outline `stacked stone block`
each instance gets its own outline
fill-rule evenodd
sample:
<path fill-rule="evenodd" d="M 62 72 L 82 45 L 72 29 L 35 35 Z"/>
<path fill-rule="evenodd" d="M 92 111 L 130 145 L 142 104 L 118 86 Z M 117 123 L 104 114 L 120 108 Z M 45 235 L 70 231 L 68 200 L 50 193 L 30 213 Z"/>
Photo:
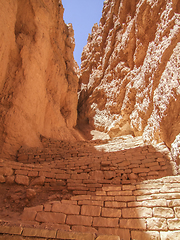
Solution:
<path fill-rule="evenodd" d="M 29 227 L 13 226 L 0 226 L 0 240 L 50 240 L 55 240 L 53 239 L 60 240 L 68 240 L 72 239 L 77 240 L 119 240 L 121 239 L 117 236 L 103 235 L 97 236 L 96 234 L 90 233 L 70 232 L 59 230 L 52 230 L 36 228 Z"/>
<path fill-rule="evenodd" d="M 150 179 L 154 179 L 170 175 L 172 175 L 172 168 L 168 158 L 161 153 L 156 151 L 152 146 L 139 147 L 113 152 L 107 152 L 99 151 L 94 148 L 94 144 L 86 143 L 77 143 L 75 144 L 61 143 L 59 147 L 55 144 L 50 143 L 42 149 L 33 148 L 31 149 L 20 149 L 20 150 L 17 156 L 17 161 L 5 161 L 1 160 L 0 165 L 0 182 L 15 183 L 30 186 L 38 185 L 53 186 L 58 186 L 60 190 L 66 189 L 74 194 L 95 194 L 95 191 L 101 190 L 105 186 L 109 184 L 115 185 L 124 184 L 128 184 Z"/>
<path fill-rule="evenodd" d="M 34 186 L 39 185 L 46 189 L 54 187 L 59 191 L 69 193 L 69 200 L 62 197 L 62 201 L 54 201 L 50 200 L 35 207 L 25 208 L 21 217 L 21 222 L 36 226 L 42 228 L 60 229 L 67 232 L 83 232 L 99 235 L 116 235 L 125 240 L 132 240 L 151 239 L 155 240 L 180 239 L 180 176 L 167 176 L 172 174 L 172 166 L 167 156 L 157 151 L 151 146 L 144 146 L 121 150 L 114 152 L 109 152 L 99 151 L 94 148 L 96 143 L 91 143 L 87 142 L 72 144 L 62 142 L 58 143 L 45 142 L 44 149 L 20 149 L 17 157 L 17 161 L 0 160 L 0 182 L 3 184 L 18 184 L 23 185 L 27 188 L 34 188 Z"/>
<path fill-rule="evenodd" d="M 168 239 L 168 235 L 173 239 L 180 239 L 180 176 L 174 177 L 166 177 L 156 180 L 149 180 L 142 183 L 137 183 L 129 185 L 111 186 L 102 187 L 102 191 L 96 191 L 96 195 L 80 195 L 72 196 L 70 200 L 50 201 L 42 205 L 30 208 L 25 208 L 22 217 L 22 221 L 32 221 L 47 227 L 54 225 L 59 228 L 69 231 L 88 232 L 99 234 L 111 234 L 118 235 L 122 240 L 139 239 L 154 239 L 161 240 Z"/>

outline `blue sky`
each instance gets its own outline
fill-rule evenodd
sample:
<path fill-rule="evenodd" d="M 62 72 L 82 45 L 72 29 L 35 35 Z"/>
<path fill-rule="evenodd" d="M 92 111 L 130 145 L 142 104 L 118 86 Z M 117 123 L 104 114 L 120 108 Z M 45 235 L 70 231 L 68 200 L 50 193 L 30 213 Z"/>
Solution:
<path fill-rule="evenodd" d="M 88 34 L 91 33 L 91 30 L 95 22 L 99 24 L 100 17 L 101 19 L 103 4 L 104 0 L 62 0 L 63 6 L 65 10 L 64 13 L 64 20 L 66 24 L 68 23 L 72 23 L 75 35 L 75 41 L 76 45 L 74 53 L 74 57 L 80 67 L 81 59 L 81 55 L 83 48 L 86 44 L 87 42 Z"/>

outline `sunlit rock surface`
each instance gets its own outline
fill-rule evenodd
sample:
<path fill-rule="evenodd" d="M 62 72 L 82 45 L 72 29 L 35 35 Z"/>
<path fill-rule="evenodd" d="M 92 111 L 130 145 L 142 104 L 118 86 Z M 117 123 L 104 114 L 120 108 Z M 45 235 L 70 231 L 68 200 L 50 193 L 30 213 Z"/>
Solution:
<path fill-rule="evenodd" d="M 94 129 L 108 133 L 110 137 L 115 137 L 130 134 L 134 136 L 143 136 L 144 141 L 155 143 L 164 142 L 178 158 L 179 152 L 179 141 L 177 136 L 180 132 L 180 2 L 177 0 L 137 0 L 133 1 L 125 0 L 106 0 L 104 4 L 102 15 L 99 26 L 95 24 L 88 38 L 88 42 L 83 51 L 80 77 L 79 118 L 79 125 L 88 124 Z"/>
<path fill-rule="evenodd" d="M 0 3 L 0 99 L 0 153 L 4 156 L 14 156 L 19 148 L 25 145 L 30 147 L 41 146 L 40 135 L 61 140 L 74 140 L 79 136 L 73 128 L 76 124 L 77 116 L 77 99 L 78 77 L 74 70 L 75 64 L 73 56 L 74 44 L 74 33 L 71 24 L 66 25 L 63 20 L 63 7 L 61 1 L 55 0 L 50 1 L 46 0 L 29 1 L 25 0 L 2 0 Z"/>

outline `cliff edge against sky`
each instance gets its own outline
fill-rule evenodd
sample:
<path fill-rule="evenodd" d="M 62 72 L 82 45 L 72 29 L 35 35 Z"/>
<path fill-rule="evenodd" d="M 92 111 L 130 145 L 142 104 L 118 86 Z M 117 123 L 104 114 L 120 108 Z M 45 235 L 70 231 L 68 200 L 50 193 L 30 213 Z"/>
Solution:
<path fill-rule="evenodd" d="M 156 142 L 164 142 L 171 149 L 173 154 L 178 156 L 179 152 L 180 126 L 180 2 L 177 0 L 136 0 L 132 1 L 126 0 L 106 0 L 104 4 L 102 15 L 99 26 L 95 24 L 90 35 L 89 35 L 87 44 L 84 48 L 82 55 L 81 74 L 80 79 L 79 118 L 79 124 L 89 124 L 92 128 L 106 132 L 112 137 L 128 134 L 135 136 L 143 135 L 144 140 L 151 143 Z"/>

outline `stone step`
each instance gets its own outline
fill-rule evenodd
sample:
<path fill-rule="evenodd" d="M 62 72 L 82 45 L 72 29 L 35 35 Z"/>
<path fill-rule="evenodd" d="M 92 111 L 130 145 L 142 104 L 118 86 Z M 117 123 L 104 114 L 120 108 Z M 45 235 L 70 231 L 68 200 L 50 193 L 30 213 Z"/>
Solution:
<path fill-rule="evenodd" d="M 97 191 L 95 196 L 89 195 L 82 195 L 72 196 L 70 200 L 53 201 L 49 201 L 42 205 L 25 209 L 21 217 L 21 222 L 31 221 L 46 227 L 54 226 L 58 225 L 59 229 L 69 230 L 81 232 L 89 232 L 99 234 L 114 234 L 125 240 L 136 239 L 143 239 L 139 236 L 150 236 L 150 239 L 164 239 L 164 232 L 168 230 L 167 234 L 180 236 L 180 176 L 172 176 L 154 180 L 144 181 L 144 182 L 132 185 L 108 186 L 102 188 L 102 191 Z M 132 237 L 137 236 L 137 238 Z"/>
<path fill-rule="evenodd" d="M 96 239 L 114 239 L 128 240 L 155 239 L 159 240 L 172 239 L 180 239 L 180 176 L 173 176 L 172 163 L 165 152 L 158 150 L 152 146 L 145 146 L 141 138 L 127 138 L 110 141 L 94 142 L 68 143 L 44 139 L 44 149 L 38 149 L 37 148 L 29 149 L 21 148 L 18 154 L 17 162 L 0 160 L 0 182 L 10 189 L 16 184 L 24 189 L 16 193 L 10 194 L 10 200 L 14 203 L 22 202 L 23 196 L 26 203 L 22 214 L 16 218 L 16 223 L 25 229 L 31 226 L 36 226 L 30 232 L 36 232 L 36 229 L 51 230 L 56 231 L 56 238 L 58 232 L 64 232 L 64 239 L 86 239 L 84 235 L 74 235 L 76 231 L 78 233 L 90 234 Z M 46 199 L 42 198 L 34 200 L 37 192 L 54 192 L 54 195 L 48 195 Z M 10 218 L 1 218 L 1 222 L 9 222 Z M 37 240 L 40 236 L 24 236 L 26 238 L 36 237 Z M 19 236 L 22 238 L 22 234 L 27 230 L 23 230 Z M 0 239 L 7 236 L 0 235 Z M 66 235 L 69 231 L 72 235 Z M 12 234 L 9 232 L 4 234 Z"/>
<path fill-rule="evenodd" d="M 96 234 L 92 233 L 85 233 L 68 231 L 56 230 L 52 230 L 40 228 L 27 227 L 13 226 L 6 226 L 0 225 L 0 240 L 15 240 L 26 239 L 31 240 L 29 239 L 44 240 L 49 240 L 53 239 L 60 240 L 68 240 L 72 239 L 77 240 L 120 240 L 119 236 L 107 235 L 101 235 L 97 236 Z"/>
<path fill-rule="evenodd" d="M 116 153 L 116 156 L 107 153 L 107 155 L 103 154 L 102 158 L 94 157 L 83 157 L 75 159 L 74 158 L 66 160 L 62 159 L 56 160 L 51 159 L 51 161 L 41 163 L 25 163 L 6 161 L 1 160 L 0 165 L 0 182 L 14 183 L 30 186 L 38 185 L 63 186 L 69 190 L 80 191 L 88 191 L 93 192 L 100 189 L 107 184 L 119 185 L 120 184 L 131 184 L 145 180 L 151 179 L 155 179 L 169 175 L 172 175 L 172 168 L 168 159 L 159 152 L 155 152 L 152 154 L 147 153 L 141 155 L 135 148 L 135 152 L 130 154 L 129 152 L 123 153 L 120 151 Z"/>
<path fill-rule="evenodd" d="M 95 150 L 96 144 L 92 142 L 75 143 L 73 144 L 57 141 L 49 143 L 54 146 L 41 149 L 34 148 L 32 149 L 20 149 L 17 158 L 18 162 L 5 161 L 1 160 L 0 165 L 0 183 L 4 182 L 22 184 L 29 186 L 40 184 L 38 185 L 63 186 L 70 191 L 75 191 L 76 195 L 79 190 L 79 194 L 92 192 L 93 193 L 107 184 L 111 184 L 115 185 L 120 184 L 130 184 L 150 179 L 155 179 L 169 175 L 172 175 L 172 165 L 167 156 L 162 153 L 151 146 L 139 146 L 137 147 L 136 145 L 140 137 L 136 138 L 131 137 L 130 140 L 126 139 L 116 139 L 108 143 L 109 145 L 113 144 L 119 147 L 119 151 L 114 152 L 114 148 L 109 152 Z M 131 142 L 131 147 L 134 143 L 134 148 L 122 150 L 120 142 Z M 107 143 L 98 145 L 104 147 Z M 47 142 L 51 140 L 43 140 Z"/>

